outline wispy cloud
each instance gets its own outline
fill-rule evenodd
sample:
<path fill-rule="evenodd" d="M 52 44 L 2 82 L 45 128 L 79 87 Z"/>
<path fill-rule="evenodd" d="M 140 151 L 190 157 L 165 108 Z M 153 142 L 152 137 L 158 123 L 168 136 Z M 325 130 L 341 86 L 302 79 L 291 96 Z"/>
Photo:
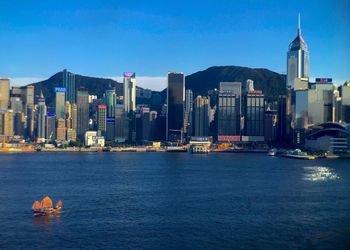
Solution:
<path fill-rule="evenodd" d="M 46 79 L 48 78 L 40 77 L 12 77 L 14 78 L 10 78 L 11 82 L 11 86 L 22 86 L 27 85 L 33 83 L 35 83 Z"/>
<path fill-rule="evenodd" d="M 144 88 L 152 89 L 153 90 L 160 91 L 166 88 L 166 77 L 160 76 L 140 76 L 136 78 L 137 87 L 138 86 Z M 121 76 L 114 76 L 110 77 L 107 77 L 119 82 L 123 82 L 123 77 Z"/>

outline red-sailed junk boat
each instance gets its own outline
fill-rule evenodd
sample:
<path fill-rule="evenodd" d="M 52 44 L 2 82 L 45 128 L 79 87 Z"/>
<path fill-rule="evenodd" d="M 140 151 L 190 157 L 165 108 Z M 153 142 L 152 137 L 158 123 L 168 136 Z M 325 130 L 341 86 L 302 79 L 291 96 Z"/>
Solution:
<path fill-rule="evenodd" d="M 53 204 L 51 199 L 47 196 L 43 199 L 42 198 L 41 204 L 39 201 L 35 201 L 32 206 L 32 210 L 34 214 L 34 216 L 42 216 L 46 215 L 59 213 L 62 207 L 62 201 L 60 200 L 59 199 L 55 207 L 53 207 Z"/>

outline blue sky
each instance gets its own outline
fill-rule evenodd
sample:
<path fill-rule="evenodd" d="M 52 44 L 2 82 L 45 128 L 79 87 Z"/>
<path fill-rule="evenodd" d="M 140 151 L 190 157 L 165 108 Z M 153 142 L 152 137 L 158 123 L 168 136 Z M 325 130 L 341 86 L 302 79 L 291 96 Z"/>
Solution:
<path fill-rule="evenodd" d="M 151 87 L 155 88 L 163 82 L 156 82 L 170 70 L 180 71 L 190 74 L 214 65 L 235 65 L 266 68 L 282 73 L 286 72 L 286 52 L 289 44 L 296 34 L 297 24 L 297 13 L 301 13 L 302 34 L 309 47 L 310 53 L 310 74 L 314 77 L 331 77 L 342 81 L 350 78 L 350 1 L 345 0 L 333 1 L 324 0 L 294 1 L 235 1 L 231 0 L 173 1 L 152 0 L 144 1 L 107 1 L 88 0 L 70 1 L 66 0 L 54 1 L 21 1 L 13 0 L 0 2 L 0 76 L 13 78 L 14 84 L 24 82 L 31 78 L 45 78 L 65 68 L 76 73 L 92 76 L 114 77 L 122 75 L 123 71 L 134 71 Z"/>

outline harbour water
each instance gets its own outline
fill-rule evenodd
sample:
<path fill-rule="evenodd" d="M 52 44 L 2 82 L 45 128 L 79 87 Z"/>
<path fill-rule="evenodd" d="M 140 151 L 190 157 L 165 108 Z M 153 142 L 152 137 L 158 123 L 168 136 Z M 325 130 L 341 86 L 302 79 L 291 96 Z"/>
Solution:
<path fill-rule="evenodd" d="M 261 154 L 220 154 L 194 155 L 186 153 L 29 153 L 27 154 L 0 154 L 0 249 L 60 249 L 64 248 L 135 249 L 226 249 L 230 248 L 241 249 L 272 249 L 319 248 L 346 249 L 350 248 L 350 162 L 346 160 L 333 160 L 321 159 L 310 161 L 271 157 Z M 41 199 L 47 194 L 55 201 L 62 198 L 63 208 L 61 215 L 56 217 L 32 217 L 31 206 L 34 200 Z"/>

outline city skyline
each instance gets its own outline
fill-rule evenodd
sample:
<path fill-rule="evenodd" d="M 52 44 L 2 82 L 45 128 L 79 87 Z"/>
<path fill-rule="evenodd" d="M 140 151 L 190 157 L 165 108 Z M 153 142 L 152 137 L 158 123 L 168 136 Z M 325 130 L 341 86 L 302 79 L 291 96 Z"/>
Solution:
<path fill-rule="evenodd" d="M 311 48 L 310 55 L 313 59 L 310 65 L 310 77 L 332 77 L 337 84 L 342 84 L 348 77 L 349 59 L 344 55 L 349 54 L 349 42 L 350 32 L 347 28 L 350 19 L 346 14 L 350 4 L 345 1 L 332 2 L 327 1 L 317 6 L 316 0 L 303 4 L 298 1 L 286 5 L 279 3 L 263 3 L 256 2 L 234 3 L 223 1 L 218 4 L 208 2 L 198 7 L 192 0 L 178 15 L 179 6 L 169 3 L 135 3 L 132 9 L 124 3 L 97 5 L 96 1 L 88 4 L 75 3 L 68 6 L 59 4 L 56 11 L 44 4 L 39 4 L 34 11 L 29 1 L 16 11 L 11 11 L 12 5 L 4 4 L 4 9 L 13 16 L 3 15 L 7 22 L 2 22 L 0 35 L 5 38 L 0 41 L 1 48 L 8 48 L 0 65 L 0 75 L 11 78 L 14 85 L 29 84 L 28 79 L 44 79 L 65 68 L 74 73 L 101 77 L 116 78 L 126 70 L 132 70 L 145 79 L 144 83 L 139 79 L 140 86 L 158 90 L 166 87 L 166 71 L 179 70 L 189 74 L 215 65 L 236 65 L 257 68 L 266 68 L 281 73 L 286 73 L 286 62 L 284 56 L 288 48 L 286 44 L 294 37 L 297 26 L 297 16 L 300 12 L 303 35 Z M 34 39 L 51 34 L 53 39 L 44 39 L 43 46 L 34 43 Z M 61 19 L 54 18 L 64 6 L 66 14 L 71 14 L 69 18 Z M 81 40 L 93 31 L 98 31 L 99 36 L 93 37 L 87 41 Z M 165 56 L 167 51 L 176 51 L 170 60 Z M 171 41 L 172 34 L 176 34 L 178 45 Z M 26 20 L 25 24 L 14 18 L 21 14 L 22 20 Z M 55 41 L 55 37 L 60 34 L 65 36 Z M 43 14 L 39 21 L 34 14 Z M 32 8 L 33 13 L 29 14 L 25 11 Z M 86 56 L 91 56 L 92 60 L 86 60 Z M 91 25 L 91 30 L 87 30 L 87 25 Z M 132 20 L 126 19 L 128 13 Z M 108 16 L 104 21 L 101 16 Z M 28 14 L 29 19 L 22 18 Z M 110 39 L 99 39 L 106 36 Z M 196 13 L 191 14 L 196 7 Z M 130 39 L 120 38 L 130 36 Z M 50 58 L 55 57 L 54 63 Z M 72 41 L 80 45 L 73 45 Z M 152 81 L 156 84 L 149 85 Z M 329 18 L 319 18 L 325 16 Z"/>

